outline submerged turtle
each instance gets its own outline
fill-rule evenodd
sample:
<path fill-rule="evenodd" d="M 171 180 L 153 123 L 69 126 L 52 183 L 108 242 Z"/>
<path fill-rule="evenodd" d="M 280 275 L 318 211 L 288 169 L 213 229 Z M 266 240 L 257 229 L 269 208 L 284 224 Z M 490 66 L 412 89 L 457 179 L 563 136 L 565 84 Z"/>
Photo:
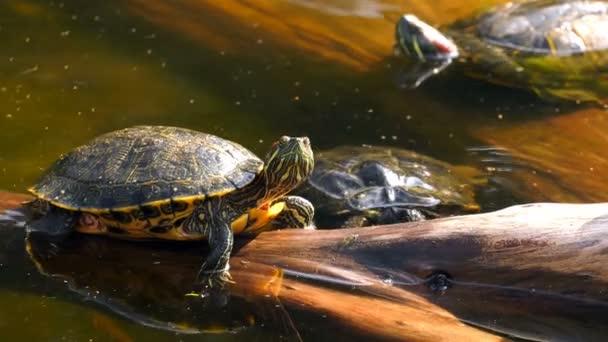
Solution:
<path fill-rule="evenodd" d="M 446 68 L 454 60 L 460 61 L 468 75 L 504 85 L 529 89 L 544 97 L 586 101 L 600 101 L 608 97 L 608 1 L 556 0 L 533 0 L 522 2 L 508 3 L 472 19 L 459 22 L 444 29 L 447 36 L 411 14 L 402 15 L 396 26 L 396 52 L 408 58 L 418 65 L 406 76 L 411 79 L 407 85 L 415 87 L 428 78 Z"/>
<path fill-rule="evenodd" d="M 216 136 L 182 128 L 157 126 L 137 126 L 105 134 L 63 156 L 45 172 L 29 191 L 38 198 L 30 204 L 38 217 L 28 224 L 29 231 L 39 231 L 54 235 L 63 235 L 74 230 L 85 233 L 102 234 L 126 239 L 155 238 L 177 240 L 207 239 L 211 250 L 199 273 L 199 281 L 210 286 L 223 284 L 229 280 L 229 258 L 233 243 L 233 233 L 257 232 L 269 224 L 282 227 L 311 227 L 314 209 L 310 202 L 300 197 L 285 195 L 306 179 L 312 171 L 314 163 L 313 155 L 308 138 L 283 137 L 273 144 L 264 162 L 240 145 Z"/>
<path fill-rule="evenodd" d="M 444 162 L 407 150 L 396 148 L 364 146 L 342 146 L 316 154 L 316 165 L 306 184 L 297 191 L 315 205 L 318 226 L 331 226 L 354 227 L 412 221 L 480 210 L 475 201 L 471 182 L 455 174 L 456 168 Z"/>

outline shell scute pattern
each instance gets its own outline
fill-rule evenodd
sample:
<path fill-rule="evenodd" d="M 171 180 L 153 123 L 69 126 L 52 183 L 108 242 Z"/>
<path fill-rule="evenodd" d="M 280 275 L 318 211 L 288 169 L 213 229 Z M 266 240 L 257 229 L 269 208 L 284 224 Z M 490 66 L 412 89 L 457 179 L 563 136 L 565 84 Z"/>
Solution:
<path fill-rule="evenodd" d="M 139 126 L 110 133 L 102 136 L 66 155 L 55 163 L 32 190 L 36 194 L 58 206 L 70 209 L 88 208 L 92 209 L 121 208 L 172 198 L 212 195 L 221 195 L 248 184 L 262 168 L 263 162 L 250 152 L 238 144 L 210 135 L 181 128 Z"/>
<path fill-rule="evenodd" d="M 454 166 L 415 152 L 398 148 L 370 146 L 342 146 L 326 151 L 317 153 L 315 168 L 306 185 L 299 189 L 300 194 L 314 203 L 318 224 L 330 226 L 350 226 L 355 222 L 359 224 L 387 224 L 411 220 L 424 215 L 430 218 L 460 213 L 477 211 L 479 207 L 475 201 L 474 189 L 469 179 L 454 172 Z M 421 212 L 420 216 L 412 216 L 406 209 L 415 209 Z M 365 217 L 367 221 L 349 221 L 358 217 Z"/>
<path fill-rule="evenodd" d="M 557 55 L 566 55 L 608 49 L 608 40 L 605 33 L 608 28 L 608 4 L 604 1 L 577 1 L 551 0 L 549 1 L 532 1 L 521 3 L 511 3 L 482 16 L 477 25 L 477 29 L 481 37 L 495 45 L 530 52 Z"/>

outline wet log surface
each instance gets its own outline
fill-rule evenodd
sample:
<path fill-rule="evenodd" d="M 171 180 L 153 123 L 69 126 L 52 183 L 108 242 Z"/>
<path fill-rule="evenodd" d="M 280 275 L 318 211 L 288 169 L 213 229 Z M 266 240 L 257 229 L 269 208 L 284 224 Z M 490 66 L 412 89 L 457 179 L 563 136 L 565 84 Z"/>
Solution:
<path fill-rule="evenodd" d="M 327 335 L 303 325 L 303 321 L 353 337 L 366 336 L 385 339 L 440 340 L 500 340 L 508 336 L 528 339 L 571 340 L 601 340 L 608 335 L 608 293 L 607 238 L 608 204 L 531 204 L 504 209 L 498 212 L 379 227 L 316 231 L 286 230 L 264 233 L 254 238 L 238 238 L 231 262 L 231 271 L 237 283 L 230 287 L 231 304 L 222 312 L 230 312 L 234 300 L 249 304 L 251 311 L 244 310 L 242 304 L 229 318 L 242 317 L 242 325 L 255 325 L 260 322 L 283 327 L 284 336 L 305 339 Z M 96 293 L 99 301 L 134 320 L 183 329 L 206 330 L 196 324 L 210 321 L 208 313 L 190 311 L 197 299 L 186 296 L 203 253 L 197 244 L 136 243 L 76 235 L 50 257 L 42 257 L 44 242 L 30 240 L 34 258 L 43 272 L 69 280 L 73 288 Z M 0 203 L 4 208 L 19 202 L 4 194 Z M 141 303 L 153 303 L 164 310 L 152 310 Z M 165 312 L 168 317 L 155 317 L 151 312 Z M 116 291 L 116 284 L 121 284 L 123 291 Z M 283 310 L 277 320 L 277 306 Z M 222 321 L 217 314 L 213 322 Z"/>

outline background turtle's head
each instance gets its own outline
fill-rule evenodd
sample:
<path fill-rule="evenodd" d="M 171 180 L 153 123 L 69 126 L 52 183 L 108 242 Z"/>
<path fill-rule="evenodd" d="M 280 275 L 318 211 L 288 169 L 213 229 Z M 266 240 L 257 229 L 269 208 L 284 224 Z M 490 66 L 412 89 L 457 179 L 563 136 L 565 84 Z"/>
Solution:
<path fill-rule="evenodd" d="M 267 199 L 280 197 L 294 189 L 309 177 L 312 172 L 314 165 L 313 153 L 311 148 L 309 139 L 306 137 L 292 137 L 284 136 L 274 143 L 266 156 L 264 171 L 267 179 Z"/>
<path fill-rule="evenodd" d="M 458 57 L 458 48 L 452 41 L 436 29 L 419 19 L 415 15 L 407 14 L 401 17 L 396 26 L 396 51 L 412 58 L 417 61 L 423 62 L 430 61 L 441 61 L 450 60 Z"/>

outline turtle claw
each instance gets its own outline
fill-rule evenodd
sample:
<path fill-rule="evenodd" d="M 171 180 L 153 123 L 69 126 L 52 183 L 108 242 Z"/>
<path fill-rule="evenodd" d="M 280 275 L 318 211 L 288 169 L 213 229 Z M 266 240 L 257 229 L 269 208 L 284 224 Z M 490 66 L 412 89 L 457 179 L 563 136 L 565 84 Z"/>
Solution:
<path fill-rule="evenodd" d="M 223 288 L 227 284 L 234 284 L 235 282 L 227 269 L 224 270 L 200 271 L 197 277 L 197 283 L 209 289 L 214 288 Z"/>

